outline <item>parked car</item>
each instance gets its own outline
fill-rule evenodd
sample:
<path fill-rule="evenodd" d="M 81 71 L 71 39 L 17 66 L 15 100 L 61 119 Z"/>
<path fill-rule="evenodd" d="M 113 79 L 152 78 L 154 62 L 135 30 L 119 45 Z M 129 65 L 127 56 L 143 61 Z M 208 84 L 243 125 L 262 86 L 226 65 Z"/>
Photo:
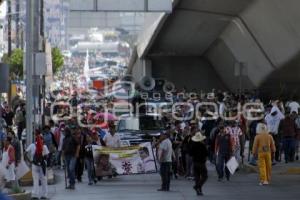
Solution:
<path fill-rule="evenodd" d="M 127 115 L 122 115 L 117 125 L 117 132 L 120 136 L 122 141 L 127 141 L 131 144 L 129 145 L 134 145 L 139 144 L 145 142 L 149 142 L 153 141 L 153 138 L 157 138 L 159 137 L 161 132 L 165 130 L 165 125 L 164 125 L 160 115 L 156 114 L 142 114 L 137 116 Z"/>

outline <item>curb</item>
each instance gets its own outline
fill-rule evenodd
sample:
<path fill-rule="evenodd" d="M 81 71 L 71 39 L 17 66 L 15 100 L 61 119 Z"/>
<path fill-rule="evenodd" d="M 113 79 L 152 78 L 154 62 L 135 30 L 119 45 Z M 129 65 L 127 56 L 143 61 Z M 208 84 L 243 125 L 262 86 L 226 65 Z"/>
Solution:
<path fill-rule="evenodd" d="M 32 171 L 28 172 L 25 176 L 20 179 L 20 186 L 31 186 L 33 185 L 32 172 L 30 172 Z M 49 168 L 47 176 L 48 181 L 48 185 L 52 185 L 55 184 L 55 175 L 53 170 Z"/>
<path fill-rule="evenodd" d="M 30 200 L 31 198 L 31 193 L 29 192 L 24 192 L 26 193 L 11 194 L 8 195 L 8 197 L 14 200 Z"/>
<path fill-rule="evenodd" d="M 282 175 L 300 175 L 300 167 L 291 167 L 289 168 L 283 172 L 279 173 Z"/>

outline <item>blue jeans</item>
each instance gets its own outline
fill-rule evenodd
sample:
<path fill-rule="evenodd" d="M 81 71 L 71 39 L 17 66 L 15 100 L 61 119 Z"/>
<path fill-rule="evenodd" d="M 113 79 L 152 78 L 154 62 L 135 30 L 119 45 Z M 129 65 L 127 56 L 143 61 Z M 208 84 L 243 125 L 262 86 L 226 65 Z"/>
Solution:
<path fill-rule="evenodd" d="M 216 164 L 217 174 L 218 172 L 218 177 L 219 179 L 223 179 L 224 177 L 224 167 L 225 169 L 226 178 L 229 179 L 230 175 L 230 173 L 226 166 L 225 165 L 228 161 L 230 158 L 230 156 L 226 154 L 219 154 L 217 157 Z"/>
<path fill-rule="evenodd" d="M 92 158 L 85 158 L 85 163 L 87 168 L 89 183 L 92 183 L 95 177 L 94 172 L 94 163 Z"/>
<path fill-rule="evenodd" d="M 283 138 L 282 142 L 283 146 L 283 148 L 285 156 L 285 160 L 286 162 L 291 161 L 295 160 L 294 159 L 295 151 L 295 139 L 293 138 Z"/>
<path fill-rule="evenodd" d="M 62 153 L 61 151 L 57 151 L 56 154 L 56 165 L 58 166 L 62 166 L 63 164 L 61 162 L 62 155 L 61 157 Z"/>
<path fill-rule="evenodd" d="M 67 171 L 68 179 L 69 177 L 69 182 L 70 186 L 74 186 L 75 184 L 75 170 L 76 162 L 76 158 L 75 156 L 65 155 L 65 166 Z"/>

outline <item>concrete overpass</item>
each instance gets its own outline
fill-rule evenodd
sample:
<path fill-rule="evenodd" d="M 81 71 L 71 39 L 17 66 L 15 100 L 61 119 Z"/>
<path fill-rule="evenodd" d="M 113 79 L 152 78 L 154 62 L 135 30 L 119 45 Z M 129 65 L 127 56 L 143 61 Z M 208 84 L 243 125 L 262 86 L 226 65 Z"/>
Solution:
<path fill-rule="evenodd" d="M 288 95 L 289 97 L 295 94 L 300 95 L 300 13 L 298 9 L 300 5 L 300 1 L 296 0 L 180 0 L 173 0 L 173 12 L 169 14 L 155 14 L 149 19 L 144 31 L 140 36 L 137 46 L 131 61 L 128 73 L 130 73 L 138 80 L 145 75 L 150 75 L 156 78 L 165 78 L 175 83 L 177 87 L 183 87 L 209 90 L 213 88 L 225 89 L 235 91 L 239 88 L 239 78 L 242 78 L 242 89 L 260 89 L 264 95 L 271 96 Z M 242 75 L 238 76 L 239 65 L 244 67 Z"/>

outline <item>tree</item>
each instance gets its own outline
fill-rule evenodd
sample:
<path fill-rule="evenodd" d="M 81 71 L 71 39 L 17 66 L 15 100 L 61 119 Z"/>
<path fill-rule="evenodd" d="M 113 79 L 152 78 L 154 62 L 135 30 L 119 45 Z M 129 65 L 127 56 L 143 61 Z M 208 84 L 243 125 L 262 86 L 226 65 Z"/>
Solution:
<path fill-rule="evenodd" d="M 18 48 L 13 50 L 11 55 L 9 57 L 8 54 L 4 54 L 2 58 L 2 61 L 5 63 L 10 65 L 10 76 L 12 80 L 16 79 L 17 78 L 22 78 L 23 76 L 23 50 Z"/>
<path fill-rule="evenodd" d="M 64 64 L 64 58 L 62 54 L 60 49 L 56 47 L 51 49 L 53 50 L 51 51 L 52 55 L 52 62 L 53 74 L 55 74 L 59 71 L 60 71 Z"/>
<path fill-rule="evenodd" d="M 23 50 L 18 48 L 17 48 L 13 50 L 11 56 L 8 56 L 8 54 L 4 54 L 2 58 L 2 61 L 5 63 L 10 65 L 10 76 L 12 80 L 16 79 L 17 78 L 22 78 L 23 76 Z M 64 58 L 59 48 L 52 48 L 52 62 L 53 72 L 54 74 L 58 72 L 63 67 L 64 63 Z"/>

